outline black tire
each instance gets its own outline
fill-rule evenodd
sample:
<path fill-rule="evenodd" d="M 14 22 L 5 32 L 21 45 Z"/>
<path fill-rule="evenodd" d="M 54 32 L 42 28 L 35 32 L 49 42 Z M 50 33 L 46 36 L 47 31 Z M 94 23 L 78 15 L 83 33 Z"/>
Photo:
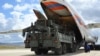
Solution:
<path fill-rule="evenodd" d="M 42 50 L 43 55 L 44 54 L 48 54 L 48 50 Z"/>
<path fill-rule="evenodd" d="M 41 55 L 42 53 L 39 49 L 35 51 L 36 56 L 37 55 Z"/>
<path fill-rule="evenodd" d="M 34 51 L 35 48 L 34 49 L 32 46 L 31 51 Z"/>
<path fill-rule="evenodd" d="M 72 52 L 76 52 L 77 45 L 73 44 Z"/>
<path fill-rule="evenodd" d="M 74 43 L 71 49 L 71 46 L 68 47 L 67 50 L 68 53 L 72 53 L 76 51 L 76 45 Z"/>
<path fill-rule="evenodd" d="M 56 48 L 55 51 L 56 56 L 57 55 L 61 55 L 62 53 L 62 44 L 60 48 Z"/>
<path fill-rule="evenodd" d="M 66 44 L 63 44 L 62 48 L 62 52 L 63 54 L 67 53 L 67 49 Z"/>

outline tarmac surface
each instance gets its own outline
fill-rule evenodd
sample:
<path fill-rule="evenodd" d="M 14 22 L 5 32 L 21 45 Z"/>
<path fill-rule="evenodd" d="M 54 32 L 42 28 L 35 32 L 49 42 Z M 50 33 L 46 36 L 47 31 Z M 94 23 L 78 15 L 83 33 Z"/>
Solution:
<path fill-rule="evenodd" d="M 30 51 L 30 49 L 7 49 L 3 50 L 0 50 L 0 56 L 100 56 L 100 50 L 91 50 L 90 52 L 86 53 L 85 54 L 84 49 L 81 49 L 74 53 L 67 53 L 63 55 L 54 55 L 54 53 L 50 51 L 49 50 L 49 54 L 45 55 L 35 55 L 35 53 Z"/>

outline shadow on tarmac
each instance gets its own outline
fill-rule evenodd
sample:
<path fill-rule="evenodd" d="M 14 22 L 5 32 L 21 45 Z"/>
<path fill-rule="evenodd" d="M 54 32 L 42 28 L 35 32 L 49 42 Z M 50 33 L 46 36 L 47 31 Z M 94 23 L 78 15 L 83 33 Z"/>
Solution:
<path fill-rule="evenodd" d="M 81 49 L 73 53 L 68 53 L 61 55 L 56 55 L 52 52 L 51 52 L 46 55 L 38 55 L 32 54 L 22 55 L 25 56 L 70 56 L 82 53 L 84 53 L 84 49 Z"/>

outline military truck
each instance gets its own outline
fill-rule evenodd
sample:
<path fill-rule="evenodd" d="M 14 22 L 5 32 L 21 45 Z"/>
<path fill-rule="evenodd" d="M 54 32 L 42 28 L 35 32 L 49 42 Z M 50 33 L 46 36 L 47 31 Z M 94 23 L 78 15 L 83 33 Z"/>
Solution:
<path fill-rule="evenodd" d="M 27 32 L 26 37 L 27 39 L 25 41 L 25 47 L 27 48 L 31 48 L 31 51 L 35 51 L 36 54 L 47 54 L 49 50 L 51 50 L 55 52 L 55 54 L 65 54 L 67 52 L 74 52 L 76 47 L 75 42 L 76 42 L 75 37 L 73 32 L 69 30 L 67 30 L 67 28 L 62 27 L 62 28 L 58 25 L 52 22 L 52 20 L 37 20 L 35 23 L 35 25 L 30 27 L 31 28 L 25 29 L 24 28 L 23 33 L 24 35 L 26 31 Z"/>

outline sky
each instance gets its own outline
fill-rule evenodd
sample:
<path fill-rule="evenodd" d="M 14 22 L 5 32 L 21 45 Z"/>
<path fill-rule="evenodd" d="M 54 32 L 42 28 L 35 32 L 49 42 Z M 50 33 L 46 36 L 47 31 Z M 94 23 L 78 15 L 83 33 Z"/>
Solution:
<path fill-rule="evenodd" d="M 33 10 L 34 9 L 36 9 L 42 12 L 43 12 L 43 11 L 39 3 L 39 0 L 0 0 L 0 31 L 4 31 L 17 29 L 22 29 L 26 27 L 30 26 L 31 22 L 35 23 L 34 22 L 38 19 L 37 18 L 34 13 Z M 76 10 L 78 13 L 79 14 L 82 16 L 84 22 L 87 24 L 89 23 L 100 22 L 100 13 L 99 15 L 100 11 L 100 5 L 99 7 L 100 3 L 99 0 L 65 0 L 69 3 L 72 4 L 73 8 L 76 9 Z M 23 42 L 25 38 L 22 37 L 22 33 L 12 33 L 14 34 L 0 35 L 0 42 L 7 43 L 22 42 Z M 99 28 L 97 29 L 93 29 L 91 30 L 92 34 L 93 34 L 100 37 L 100 30 Z M 98 43 L 100 43 L 99 41 Z"/>

